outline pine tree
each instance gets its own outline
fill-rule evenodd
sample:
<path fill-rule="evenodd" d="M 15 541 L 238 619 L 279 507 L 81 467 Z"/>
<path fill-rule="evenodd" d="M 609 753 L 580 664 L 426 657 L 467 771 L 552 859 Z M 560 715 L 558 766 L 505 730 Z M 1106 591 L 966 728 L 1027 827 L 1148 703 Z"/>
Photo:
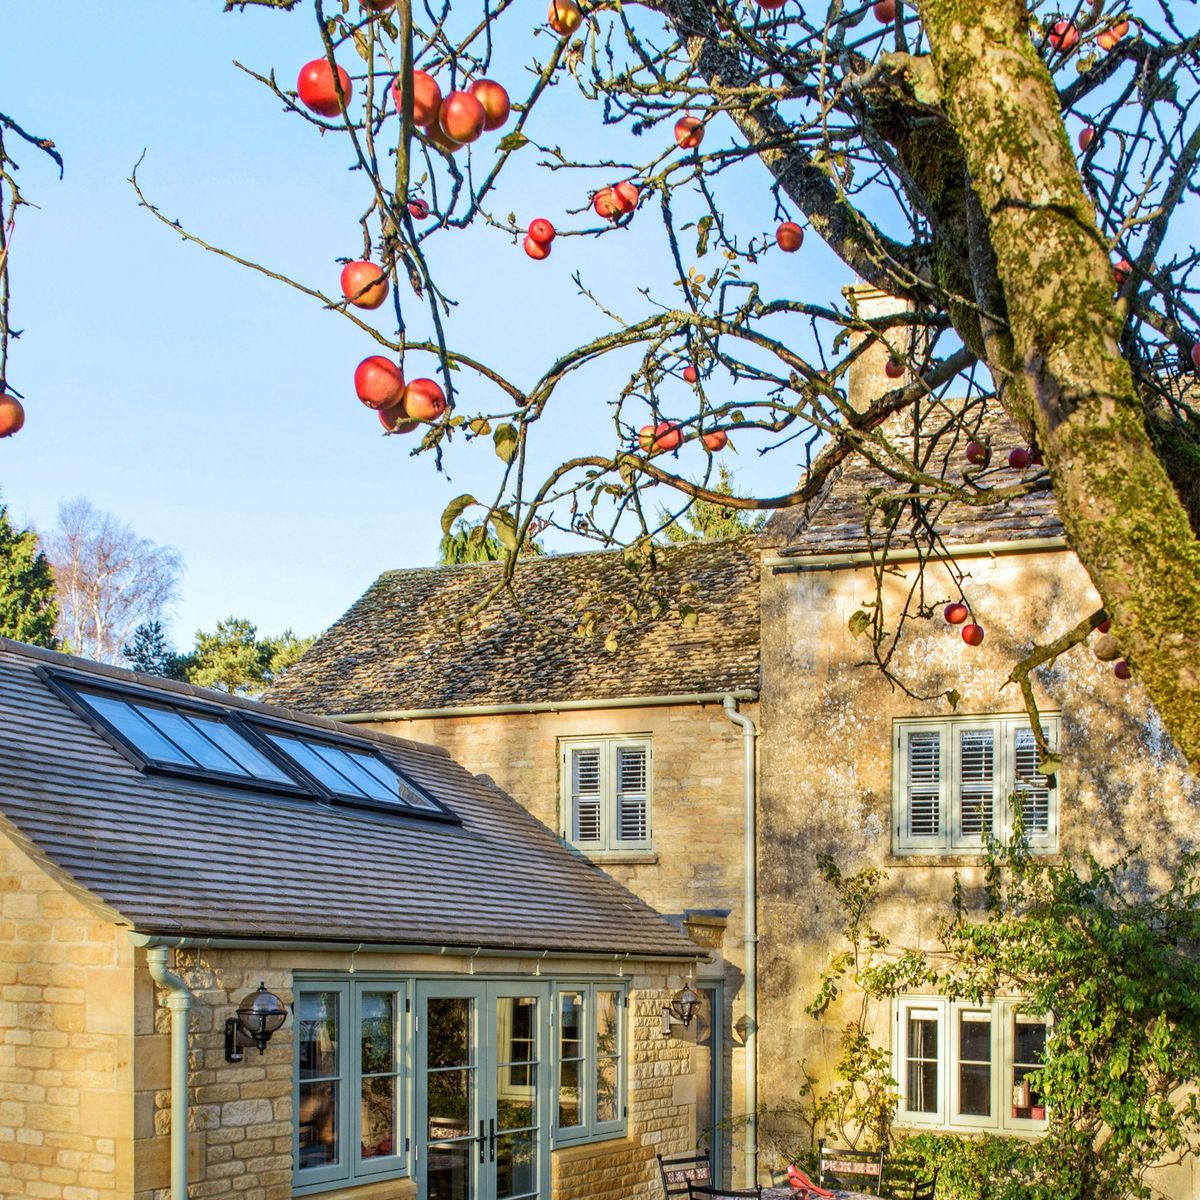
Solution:
<path fill-rule="evenodd" d="M 696 500 L 687 508 L 682 520 L 678 517 L 673 518 L 664 510 L 660 510 L 660 520 L 668 521 L 661 532 L 669 542 L 678 544 L 704 540 L 717 540 L 757 532 L 766 520 L 764 513 L 749 518 L 743 510 L 725 507 L 711 501 Z M 733 496 L 732 474 L 721 464 L 718 468 L 718 480 L 711 490 L 722 495 Z"/>
<path fill-rule="evenodd" d="M 170 648 L 160 622 L 154 620 L 138 625 L 129 644 L 122 647 L 122 654 L 131 669 L 141 673 L 172 678 L 179 678 L 178 657 Z"/>
<path fill-rule="evenodd" d="M 6 505 L 0 504 L 0 634 L 30 644 L 53 648 L 57 645 L 54 633 L 58 612 L 53 574 L 46 558 L 39 548 L 37 534 L 33 529 L 15 530 L 10 522 Z"/>

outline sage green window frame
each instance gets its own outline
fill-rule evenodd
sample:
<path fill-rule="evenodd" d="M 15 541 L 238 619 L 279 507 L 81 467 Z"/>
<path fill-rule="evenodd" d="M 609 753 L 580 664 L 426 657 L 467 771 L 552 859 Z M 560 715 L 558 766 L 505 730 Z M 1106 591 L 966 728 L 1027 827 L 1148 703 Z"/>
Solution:
<path fill-rule="evenodd" d="M 946 718 L 897 718 L 893 723 L 893 851 L 900 856 L 981 854 L 984 837 L 967 823 L 968 795 L 976 802 L 990 802 L 992 836 L 1009 839 L 1015 829 L 1017 805 L 1021 796 L 1039 795 L 1045 807 L 1045 821 L 1025 828 L 1025 838 L 1034 853 L 1054 853 L 1059 847 L 1060 773 L 1033 777 L 1028 771 L 1032 734 L 1027 714 L 957 715 Z M 968 739 L 990 739 L 991 764 L 987 782 L 973 781 L 969 752 L 965 747 Z M 1048 713 L 1040 718 L 1049 746 L 1057 752 L 1060 745 L 1061 715 Z M 923 805 L 918 820 L 917 800 Z M 929 768 L 936 759 L 936 772 Z"/>
<path fill-rule="evenodd" d="M 653 845 L 653 748 L 651 735 L 645 734 L 596 736 L 559 739 L 560 771 L 560 835 L 569 843 L 586 852 L 650 851 Z M 583 826 L 591 827 L 593 818 L 581 822 L 575 766 L 578 756 L 595 754 L 597 774 L 596 790 L 587 796 L 597 810 L 594 817 L 596 836 L 587 836 Z M 620 786 L 622 754 L 641 754 L 643 765 L 643 790 L 624 794 Z M 626 794 L 641 797 L 642 816 L 640 833 L 630 835 L 626 815 L 622 810 L 622 797 Z"/>
<path fill-rule="evenodd" d="M 898 1128 L 1036 1135 L 1045 1131 L 1047 1124 L 1045 1104 L 1025 1110 L 1015 1105 L 1014 1085 L 1037 1065 L 1017 1060 L 1018 1024 L 1043 1026 L 1048 1037 L 1053 1019 L 1028 1011 L 1017 997 L 999 997 L 976 1004 L 942 997 L 904 995 L 894 1001 L 892 1060 L 900 1098 L 894 1123 Z M 990 1070 L 988 1086 L 989 1110 L 986 1114 L 964 1112 L 963 1067 L 979 1067 L 985 1060 Z M 936 1097 L 927 1110 L 912 1106 L 921 1102 L 913 1095 L 911 1065 L 916 1066 L 935 1062 Z M 964 1056 L 960 1033 L 964 1021 L 990 1025 L 988 1059 L 982 1060 L 977 1051 Z M 932 1021 L 936 1029 L 933 1052 L 923 1045 L 914 1054 L 909 1036 L 910 1019 Z"/>
<path fill-rule="evenodd" d="M 409 1006 L 407 981 L 393 977 L 361 979 L 306 977 L 294 981 L 296 1027 L 293 1067 L 293 1195 L 302 1196 L 338 1187 L 409 1175 L 408 1100 Z M 300 1129 L 303 1116 L 301 1094 L 301 1059 L 304 1042 L 299 1030 L 304 995 L 329 994 L 338 997 L 338 1059 L 335 1072 L 319 1081 L 336 1082 L 339 1098 L 335 1118 L 341 1152 L 337 1163 L 307 1168 L 300 1167 Z M 362 1146 L 362 1097 L 364 1080 L 390 1077 L 393 1081 L 392 1153 L 364 1158 Z M 364 996 L 378 993 L 390 996 L 393 1024 L 392 1071 L 363 1072 Z"/>
<path fill-rule="evenodd" d="M 574 1145 L 626 1136 L 628 1121 L 628 1039 L 628 986 L 619 982 L 559 981 L 553 989 L 553 1042 L 552 1059 L 554 1072 L 552 1142 L 555 1147 Z M 581 1052 L 563 1059 L 563 998 L 577 995 L 581 1002 Z M 560 1122 L 565 1061 L 579 1064 L 578 1098 L 579 1124 L 565 1126 Z M 597 1015 L 611 1002 L 611 1021 L 602 1024 Z M 612 998 L 608 1003 L 600 997 Z"/>

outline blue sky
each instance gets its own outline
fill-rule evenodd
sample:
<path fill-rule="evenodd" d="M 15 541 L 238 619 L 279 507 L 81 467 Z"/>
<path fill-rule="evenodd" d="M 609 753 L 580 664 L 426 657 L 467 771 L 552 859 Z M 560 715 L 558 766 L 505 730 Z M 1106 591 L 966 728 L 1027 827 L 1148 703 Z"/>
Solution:
<path fill-rule="evenodd" d="M 143 151 L 142 186 L 166 214 L 213 241 L 333 291 L 340 257 L 355 254 L 362 188 L 336 138 L 320 138 L 231 63 L 235 58 L 291 84 L 301 63 L 319 54 L 310 7 L 289 15 L 256 10 L 223 15 L 219 1 L 75 0 L 66 8 L 9 1 L 1 56 L 7 113 L 33 131 L 54 138 L 67 163 L 63 181 L 29 149 L 18 153 L 25 194 L 40 207 L 20 214 L 12 251 L 13 325 L 25 332 L 11 350 L 10 380 L 26 397 L 27 427 L 0 447 L 0 487 L 13 515 L 42 529 L 52 525 L 59 501 L 81 494 L 185 556 L 186 572 L 171 628 L 178 644 L 229 613 L 248 616 L 265 632 L 317 630 L 331 623 L 384 568 L 432 563 L 442 507 L 461 491 L 486 495 L 498 467 L 489 445 L 458 446 L 442 476 L 398 439 L 385 439 L 352 392 L 352 369 L 377 348 L 349 325 L 297 293 L 187 245 L 138 208 L 126 177 Z M 608 326 L 570 282 L 573 269 L 609 301 L 620 305 L 654 277 L 666 249 L 654 214 L 640 214 L 631 231 L 599 239 L 560 241 L 549 261 L 534 264 L 498 230 L 445 233 L 429 250 L 436 272 L 459 303 L 451 325 L 455 342 L 528 384 L 551 358 Z M 573 438 L 609 440 L 605 394 L 619 378 L 601 367 L 572 386 L 542 452 L 546 462 Z M 532 147 L 495 207 L 569 224 L 563 209 L 587 196 L 581 180 L 536 170 Z M 559 128 L 537 134 L 594 151 L 610 134 L 566 83 L 547 110 Z M 818 291 L 833 297 L 846 272 L 812 236 L 802 252 L 768 269 L 820 279 Z M 761 230 L 773 219 L 762 172 L 730 195 Z M 492 75 L 519 74 L 531 50 L 529 42 L 507 55 Z M 766 469 L 745 446 L 732 462 L 744 475 Z M 769 466 L 781 489 L 797 475 L 793 458 Z M 433 373 L 433 362 L 409 361 L 409 375 Z"/>

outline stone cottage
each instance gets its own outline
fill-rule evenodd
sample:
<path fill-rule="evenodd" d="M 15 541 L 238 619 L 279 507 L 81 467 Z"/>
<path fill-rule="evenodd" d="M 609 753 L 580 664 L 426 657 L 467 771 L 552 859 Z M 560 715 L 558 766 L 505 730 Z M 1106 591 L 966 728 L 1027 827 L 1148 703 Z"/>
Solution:
<path fill-rule="evenodd" d="M 493 784 L 469 773 L 440 748 L 38 650 L 0 640 L 0 1195 L 7 1200 L 180 1200 L 230 1196 L 266 1200 L 318 1194 L 328 1200 L 583 1200 L 610 1193 L 649 1200 L 659 1188 L 655 1155 L 691 1147 L 694 1095 L 683 989 L 708 956 L 704 949 L 557 837 Z"/>

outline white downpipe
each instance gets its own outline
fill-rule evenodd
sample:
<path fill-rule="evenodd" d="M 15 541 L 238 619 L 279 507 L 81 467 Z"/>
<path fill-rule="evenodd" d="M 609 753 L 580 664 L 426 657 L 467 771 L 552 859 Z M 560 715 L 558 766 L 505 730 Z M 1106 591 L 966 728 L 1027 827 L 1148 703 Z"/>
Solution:
<path fill-rule="evenodd" d="M 756 782 L 755 741 L 758 731 L 752 719 L 738 711 L 736 696 L 729 694 L 723 698 L 722 707 L 727 718 L 742 729 L 744 756 L 744 896 L 743 902 L 745 1007 L 745 1118 L 744 1183 L 748 1188 L 756 1185 L 758 1176 L 757 1110 L 757 940 L 756 823 Z"/>
<path fill-rule="evenodd" d="M 152 980 L 169 991 L 165 1003 L 171 1013 L 171 1067 L 170 1200 L 188 1200 L 188 1087 L 189 1081 L 188 1038 L 190 1011 L 194 997 L 184 980 L 167 968 L 169 949 L 165 946 L 151 946 L 146 954 Z"/>

